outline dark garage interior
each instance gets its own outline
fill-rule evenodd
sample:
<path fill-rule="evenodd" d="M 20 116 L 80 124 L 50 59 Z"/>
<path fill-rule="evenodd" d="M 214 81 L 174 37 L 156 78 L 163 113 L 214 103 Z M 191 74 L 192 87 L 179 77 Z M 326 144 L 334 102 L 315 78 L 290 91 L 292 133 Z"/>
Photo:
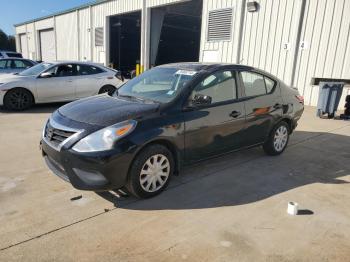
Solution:
<path fill-rule="evenodd" d="M 202 0 L 197 0 L 179 4 L 169 5 L 152 9 L 151 11 L 149 63 L 150 67 L 168 63 L 181 62 L 198 61 L 199 57 L 201 32 Z M 140 63 L 141 45 L 141 11 L 134 12 L 110 17 L 110 63 L 112 67 L 123 72 L 124 76 L 131 77 L 130 72 L 136 69 L 136 63 Z"/>
<path fill-rule="evenodd" d="M 201 29 L 202 5 L 203 5 L 202 0 L 198 0 L 181 4 L 171 5 L 152 9 L 151 32 L 151 42 L 150 63 L 151 67 L 163 64 L 177 62 L 199 61 Z"/>
<path fill-rule="evenodd" d="M 141 10 L 136 12 L 110 17 L 110 63 L 113 64 L 113 68 L 120 70 L 127 76 L 130 71 L 134 70 L 137 63 L 139 63 L 140 58 L 141 34 Z"/>

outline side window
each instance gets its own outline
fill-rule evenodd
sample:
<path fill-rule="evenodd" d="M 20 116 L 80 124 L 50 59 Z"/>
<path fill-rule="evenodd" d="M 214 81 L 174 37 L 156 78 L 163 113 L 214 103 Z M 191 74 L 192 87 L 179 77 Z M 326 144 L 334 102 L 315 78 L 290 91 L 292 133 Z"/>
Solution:
<path fill-rule="evenodd" d="M 198 94 L 203 95 L 210 96 L 212 99 L 212 103 L 222 102 L 238 98 L 237 97 L 237 91 L 235 77 L 233 72 L 229 71 L 221 71 L 213 74 L 209 76 L 196 86 L 192 93 L 192 97 Z"/>
<path fill-rule="evenodd" d="M 272 91 L 275 85 L 275 81 L 272 80 L 272 79 L 265 77 L 264 77 L 267 91 L 267 93 L 273 92 Z"/>
<path fill-rule="evenodd" d="M 9 60 L 1 60 L 0 63 L 0 69 L 6 69 L 7 61 Z"/>
<path fill-rule="evenodd" d="M 103 70 L 99 68 L 94 66 L 84 65 L 77 65 L 77 70 L 79 75 L 89 75 L 98 74 L 104 72 Z"/>
<path fill-rule="evenodd" d="M 241 72 L 241 75 L 245 90 L 245 94 L 247 97 L 254 96 L 264 95 L 270 93 L 273 89 L 275 85 L 274 81 L 262 75 L 256 73 L 250 72 Z"/>
<path fill-rule="evenodd" d="M 12 67 L 18 69 L 24 69 L 28 67 L 24 64 L 24 62 L 20 60 L 13 60 L 11 68 Z"/>
<path fill-rule="evenodd" d="M 55 76 L 58 77 L 62 77 L 75 76 L 76 74 L 76 66 L 71 64 L 64 64 L 66 65 L 61 65 L 57 67 L 57 70 Z"/>

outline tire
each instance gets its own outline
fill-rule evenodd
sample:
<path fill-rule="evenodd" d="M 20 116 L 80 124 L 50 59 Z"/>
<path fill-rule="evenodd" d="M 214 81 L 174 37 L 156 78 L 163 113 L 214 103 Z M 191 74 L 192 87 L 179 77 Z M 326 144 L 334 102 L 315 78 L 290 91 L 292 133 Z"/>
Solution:
<path fill-rule="evenodd" d="M 106 85 L 104 86 L 99 90 L 99 94 L 107 93 L 111 95 L 116 89 L 114 86 L 110 85 Z"/>
<path fill-rule="evenodd" d="M 130 169 L 129 174 L 127 186 L 127 190 L 133 195 L 138 198 L 148 198 L 153 197 L 159 194 L 168 186 L 170 179 L 174 172 L 174 158 L 171 152 L 167 148 L 163 146 L 158 144 L 154 144 L 149 146 L 142 150 L 140 154 L 134 160 Z M 159 164 L 163 166 L 163 168 L 156 165 Z"/>
<path fill-rule="evenodd" d="M 265 143 L 264 142 L 263 148 L 266 154 L 273 156 L 280 155 L 286 148 L 288 144 L 289 140 L 290 128 L 288 124 L 284 121 L 281 121 L 274 127 Z"/>
<path fill-rule="evenodd" d="M 31 92 L 23 88 L 16 88 L 9 90 L 6 94 L 4 98 L 4 105 L 7 109 L 15 111 L 20 111 L 25 110 L 33 106 L 34 102 L 34 98 Z"/>

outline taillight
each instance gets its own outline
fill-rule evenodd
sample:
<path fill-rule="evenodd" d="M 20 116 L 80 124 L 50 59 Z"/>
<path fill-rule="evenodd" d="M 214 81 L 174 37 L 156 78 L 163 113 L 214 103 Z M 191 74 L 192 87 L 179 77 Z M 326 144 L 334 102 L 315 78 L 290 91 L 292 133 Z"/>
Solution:
<path fill-rule="evenodd" d="M 304 97 L 300 95 L 297 95 L 295 96 L 300 103 L 304 104 Z"/>

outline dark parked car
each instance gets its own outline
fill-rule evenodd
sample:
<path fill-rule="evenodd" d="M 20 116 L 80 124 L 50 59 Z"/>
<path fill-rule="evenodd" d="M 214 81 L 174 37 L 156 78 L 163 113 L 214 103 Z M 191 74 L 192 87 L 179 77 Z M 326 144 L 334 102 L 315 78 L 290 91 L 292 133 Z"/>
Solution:
<path fill-rule="evenodd" d="M 250 147 L 262 145 L 268 155 L 280 155 L 288 145 L 289 136 L 296 127 L 304 109 L 303 100 L 298 91 L 287 86 L 272 75 L 251 67 L 238 65 L 186 63 L 159 66 L 150 70 L 124 84 L 112 95 L 105 94 L 76 101 L 62 107 L 52 114 L 44 128 L 42 142 L 42 152 L 48 166 L 57 175 L 70 183 L 78 189 L 99 191 L 125 188 L 133 195 L 143 198 L 151 197 L 161 192 L 167 186 L 172 175 L 179 172 L 186 165 L 228 152 Z"/>

